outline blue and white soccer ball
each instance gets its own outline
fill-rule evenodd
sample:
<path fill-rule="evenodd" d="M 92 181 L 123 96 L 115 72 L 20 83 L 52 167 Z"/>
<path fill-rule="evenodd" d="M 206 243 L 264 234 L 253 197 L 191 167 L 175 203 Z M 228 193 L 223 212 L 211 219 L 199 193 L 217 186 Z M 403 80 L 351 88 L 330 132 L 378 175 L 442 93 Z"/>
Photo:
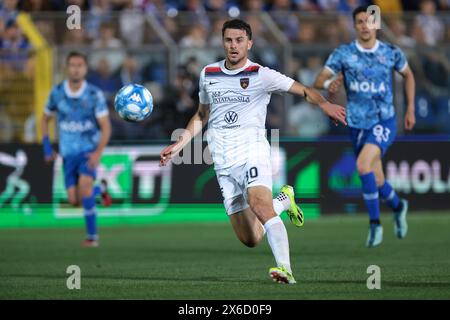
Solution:
<path fill-rule="evenodd" d="M 128 84 L 120 89 L 117 93 L 115 97 L 114 106 L 117 113 L 125 120 L 133 122 L 137 122 L 142 121 L 149 117 L 152 112 L 153 108 L 153 98 L 151 94 L 148 89 L 141 85 L 137 84 Z"/>

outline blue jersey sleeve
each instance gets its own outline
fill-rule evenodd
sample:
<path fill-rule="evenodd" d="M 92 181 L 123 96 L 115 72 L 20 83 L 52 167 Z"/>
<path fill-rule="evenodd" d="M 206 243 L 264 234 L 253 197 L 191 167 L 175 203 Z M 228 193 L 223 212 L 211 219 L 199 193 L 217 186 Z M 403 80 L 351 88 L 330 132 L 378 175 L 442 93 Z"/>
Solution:
<path fill-rule="evenodd" d="M 328 58 L 325 64 L 325 67 L 331 71 L 335 74 L 336 74 L 342 71 L 342 52 L 341 47 L 337 48 L 336 48 Z"/>
<path fill-rule="evenodd" d="M 394 54 L 394 67 L 396 71 L 401 72 L 405 70 L 407 66 L 407 61 L 405 56 L 403 52 L 400 48 L 396 47 L 395 47 L 393 52 Z"/>
<path fill-rule="evenodd" d="M 108 115 L 109 113 L 107 104 L 103 93 L 99 90 L 97 90 L 96 93 L 96 98 L 97 100 L 95 106 L 95 116 L 96 118 L 100 118 Z"/>
<path fill-rule="evenodd" d="M 49 96 L 46 106 L 44 110 L 45 114 L 50 115 L 57 111 L 57 101 L 56 97 L 57 93 L 57 89 L 55 88 L 53 88 L 50 93 Z"/>

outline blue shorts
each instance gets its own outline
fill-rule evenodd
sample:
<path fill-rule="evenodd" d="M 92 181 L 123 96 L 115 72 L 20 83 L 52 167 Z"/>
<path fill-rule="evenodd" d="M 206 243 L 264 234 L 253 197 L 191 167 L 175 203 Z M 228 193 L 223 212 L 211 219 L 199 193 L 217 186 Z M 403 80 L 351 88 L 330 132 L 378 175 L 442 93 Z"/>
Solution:
<path fill-rule="evenodd" d="M 76 155 L 68 156 L 63 158 L 63 162 L 65 185 L 67 189 L 75 185 L 77 185 L 79 176 L 82 175 L 86 175 L 92 177 L 95 181 L 96 175 L 96 169 L 89 168 L 88 161 L 88 154 L 91 152 L 87 152 Z"/>
<path fill-rule="evenodd" d="M 355 154 L 357 156 L 358 156 L 364 145 L 368 143 L 377 145 L 381 151 L 381 155 L 384 156 L 384 155 L 393 142 L 395 138 L 397 130 L 396 117 L 392 117 L 392 118 L 385 120 L 379 122 L 369 129 L 350 128 L 350 136 Z"/>

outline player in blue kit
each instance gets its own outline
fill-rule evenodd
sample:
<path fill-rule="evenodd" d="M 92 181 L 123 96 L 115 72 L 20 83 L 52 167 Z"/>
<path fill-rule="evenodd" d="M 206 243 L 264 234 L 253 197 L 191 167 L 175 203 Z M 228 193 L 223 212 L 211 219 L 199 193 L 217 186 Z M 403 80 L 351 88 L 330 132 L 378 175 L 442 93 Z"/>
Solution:
<path fill-rule="evenodd" d="M 393 69 L 403 75 L 407 102 L 407 107 L 404 120 L 404 125 L 407 130 L 411 130 L 415 124 L 415 108 L 414 104 L 415 86 L 414 76 L 402 51 L 398 47 L 376 40 L 376 29 L 371 27 L 368 23 L 367 7 L 359 7 L 353 11 L 353 18 L 357 39 L 351 43 L 342 45 L 335 49 L 326 62 L 325 66 L 315 81 L 315 87 L 319 89 L 327 89 L 331 92 L 336 92 L 343 83 L 346 90 L 348 103 L 347 108 L 347 121 L 354 150 L 357 157 L 356 163 L 362 184 L 363 197 L 370 217 L 369 232 L 367 242 L 368 247 L 378 246 L 382 242 L 383 234 L 383 229 L 380 222 L 379 198 L 387 203 L 394 213 L 395 227 L 395 233 L 398 238 L 404 238 L 407 233 L 407 225 L 406 216 L 408 208 L 408 202 L 404 199 L 400 199 L 389 183 L 385 180 L 382 164 L 382 157 L 393 142 L 397 131 L 395 109 L 393 103 Z"/>
<path fill-rule="evenodd" d="M 87 238 L 83 243 L 85 247 L 98 247 L 98 237 L 96 225 L 96 196 L 101 193 L 105 207 L 111 204 L 111 198 L 106 190 L 106 182 L 102 180 L 102 186 L 94 186 L 96 171 L 102 153 L 110 138 L 111 130 L 107 105 L 102 92 L 96 87 L 84 80 L 88 69 L 87 57 L 80 53 L 72 52 L 66 58 L 67 79 L 53 88 L 49 97 L 41 125 L 42 125 L 44 155 L 47 162 L 54 160 L 57 155 L 50 143 L 48 135 L 48 123 L 52 116 L 56 115 L 57 124 L 59 135 L 59 151 L 63 159 L 64 176 L 69 202 L 74 206 L 83 205 L 86 224 Z"/>

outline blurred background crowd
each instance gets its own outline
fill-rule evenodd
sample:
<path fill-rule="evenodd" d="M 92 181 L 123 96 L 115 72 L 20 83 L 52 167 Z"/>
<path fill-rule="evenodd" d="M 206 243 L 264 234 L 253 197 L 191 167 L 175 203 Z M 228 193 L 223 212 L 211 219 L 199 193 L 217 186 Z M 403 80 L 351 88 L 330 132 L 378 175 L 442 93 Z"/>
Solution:
<path fill-rule="evenodd" d="M 64 56 L 74 48 L 89 55 L 90 68 L 88 80 L 103 90 L 112 111 L 114 94 L 124 85 L 132 82 L 145 84 L 153 94 L 155 106 L 152 116 L 143 123 L 133 124 L 125 122 L 112 112 L 113 134 L 112 139 L 118 141 L 168 139 L 174 129 L 185 126 L 198 107 L 198 76 L 203 66 L 223 58 L 221 43 L 221 30 L 223 22 L 230 18 L 241 17 L 253 26 L 254 44 L 250 58 L 254 61 L 282 72 L 307 85 L 311 85 L 331 51 L 340 44 L 354 40 L 351 11 L 359 5 L 374 4 L 381 8 L 382 26 L 379 35 L 381 39 L 395 44 L 403 49 L 416 76 L 417 87 L 416 112 L 418 122 L 415 134 L 450 134 L 450 0 L 267 0 L 243 0 L 239 1 L 207 0 L 166 1 L 162 0 L 4 0 L 0 2 L 0 141 L 35 141 L 36 120 L 33 96 L 33 77 L 40 66 L 34 58 L 35 50 L 15 19 L 20 11 L 29 13 L 36 28 L 53 50 L 53 85 L 64 79 Z M 315 107 L 302 100 L 287 96 L 274 95 L 268 109 L 267 128 L 280 130 L 282 137 L 314 138 L 336 134 L 345 134 L 347 130 L 335 126 Z M 68 16 L 66 10 L 71 4 L 81 7 L 81 28 L 69 30 L 66 24 Z M 395 100 L 398 113 L 402 117 L 405 102 L 400 77 L 395 78 Z M 336 102 L 346 103 L 343 91 L 329 98 Z"/>

